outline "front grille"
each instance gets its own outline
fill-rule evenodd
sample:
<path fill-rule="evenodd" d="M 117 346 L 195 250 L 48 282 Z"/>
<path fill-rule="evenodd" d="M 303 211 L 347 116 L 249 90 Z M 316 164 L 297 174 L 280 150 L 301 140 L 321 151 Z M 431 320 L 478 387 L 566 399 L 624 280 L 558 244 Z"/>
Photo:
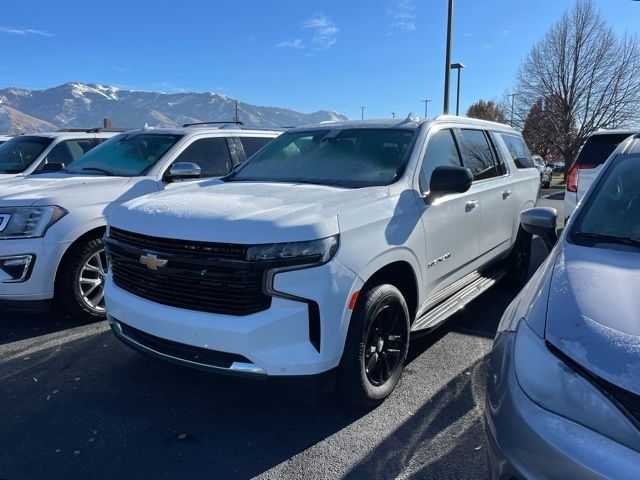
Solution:
<path fill-rule="evenodd" d="M 186 241 L 142 235 L 111 228 L 106 246 L 114 282 L 119 287 L 139 297 L 161 304 L 189 310 L 238 316 L 247 315 L 270 308 L 271 298 L 263 292 L 265 266 L 244 260 L 247 247 L 242 245 Z M 141 257 L 150 254 L 156 255 L 160 260 L 167 260 L 167 264 L 154 271 L 141 263 Z"/>

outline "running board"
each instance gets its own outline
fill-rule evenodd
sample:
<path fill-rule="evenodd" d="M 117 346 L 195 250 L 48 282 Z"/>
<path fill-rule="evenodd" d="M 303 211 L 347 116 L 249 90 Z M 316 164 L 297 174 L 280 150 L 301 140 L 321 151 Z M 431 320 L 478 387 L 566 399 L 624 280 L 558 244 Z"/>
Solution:
<path fill-rule="evenodd" d="M 503 278 L 507 272 L 499 271 L 486 276 L 481 276 L 457 292 L 428 311 L 414 322 L 411 329 L 412 332 L 426 330 L 430 330 L 438 326 L 448 318 L 464 307 Z"/>

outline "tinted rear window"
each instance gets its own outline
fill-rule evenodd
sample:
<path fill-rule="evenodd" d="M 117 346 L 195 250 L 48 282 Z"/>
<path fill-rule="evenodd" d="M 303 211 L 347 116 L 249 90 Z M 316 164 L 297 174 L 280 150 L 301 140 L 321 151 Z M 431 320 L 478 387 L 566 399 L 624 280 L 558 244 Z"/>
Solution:
<path fill-rule="evenodd" d="M 609 135 L 596 135 L 589 138 L 586 142 L 576 161 L 576 164 L 581 165 L 590 165 L 597 166 L 603 164 L 618 146 L 621 143 L 632 134 L 611 134 Z"/>
<path fill-rule="evenodd" d="M 502 134 L 502 137 L 518 169 L 535 168 L 534 160 L 523 138 L 514 135 Z"/>

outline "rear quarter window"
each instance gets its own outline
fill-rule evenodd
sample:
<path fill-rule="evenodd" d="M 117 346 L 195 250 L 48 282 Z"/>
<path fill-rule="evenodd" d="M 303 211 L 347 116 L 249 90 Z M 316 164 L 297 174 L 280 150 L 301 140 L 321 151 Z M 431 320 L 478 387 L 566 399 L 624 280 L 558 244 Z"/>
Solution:
<path fill-rule="evenodd" d="M 515 135 L 505 134 L 500 134 L 517 168 L 519 169 L 536 168 L 531 154 L 523 138 Z"/>

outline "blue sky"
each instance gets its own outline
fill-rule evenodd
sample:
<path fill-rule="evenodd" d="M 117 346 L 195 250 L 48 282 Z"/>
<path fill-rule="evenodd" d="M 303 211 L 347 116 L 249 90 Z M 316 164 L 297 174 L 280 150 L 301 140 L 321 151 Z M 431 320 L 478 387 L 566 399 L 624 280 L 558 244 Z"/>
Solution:
<path fill-rule="evenodd" d="M 0 24 L 0 87 L 45 88 L 69 81 L 93 82 L 143 90 L 220 92 L 254 104 L 284 106 L 308 112 L 323 108 L 335 110 L 358 119 L 361 105 L 367 106 L 366 117 L 389 117 L 392 111 L 403 117 L 410 111 L 425 112 L 421 99 L 431 98 L 430 113 L 441 113 L 447 0 L 313 0 L 153 1 L 110 0 L 106 2 L 25 0 L 2 2 Z M 510 88 L 519 64 L 534 43 L 573 1 L 569 0 L 456 0 L 455 32 L 453 60 L 464 63 L 461 109 L 481 98 L 497 98 Z M 595 0 L 616 32 L 640 34 L 640 3 L 627 0 Z"/>

